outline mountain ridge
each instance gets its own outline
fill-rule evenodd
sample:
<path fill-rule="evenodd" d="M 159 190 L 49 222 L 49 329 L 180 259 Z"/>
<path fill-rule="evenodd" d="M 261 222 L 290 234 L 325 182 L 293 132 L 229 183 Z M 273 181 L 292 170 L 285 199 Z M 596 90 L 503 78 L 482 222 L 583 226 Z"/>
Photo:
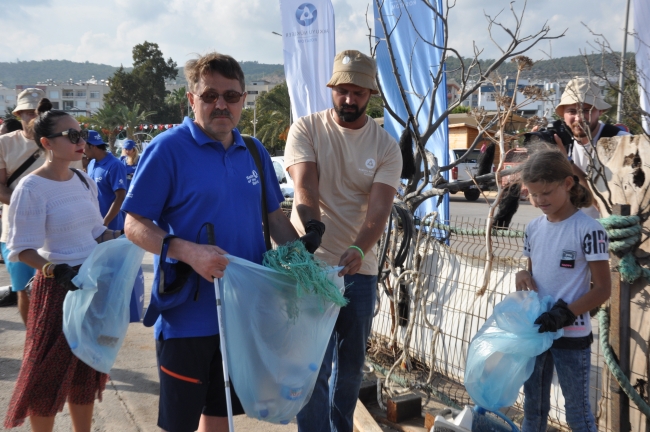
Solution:
<path fill-rule="evenodd" d="M 67 60 L 42 60 L 34 61 L 0 62 L 0 81 L 4 86 L 12 88 L 18 85 L 31 85 L 51 79 L 57 82 L 64 82 L 70 79 L 74 82 L 87 81 L 94 76 L 98 81 L 110 78 L 119 67 L 109 65 L 86 62 L 74 62 Z M 618 71 L 617 63 L 620 58 L 620 52 L 606 55 L 594 54 L 586 56 L 574 56 L 545 60 L 538 60 L 530 70 L 522 72 L 521 77 L 527 79 L 544 79 L 551 81 L 570 78 L 577 75 L 586 75 L 588 71 L 585 60 L 603 70 L 609 75 L 615 75 Z M 280 82 L 284 80 L 284 67 L 280 64 L 266 64 L 253 61 L 240 62 L 247 82 L 266 80 L 273 82 Z M 448 77 L 460 81 L 459 63 L 456 58 L 450 57 L 447 62 Z M 497 70 L 500 75 L 516 75 L 516 64 L 507 62 Z M 181 84 L 186 83 L 183 73 L 183 67 L 179 67 L 179 74 L 175 82 Z M 483 69 L 495 60 L 479 60 Z M 628 53 L 628 57 L 633 57 L 634 53 Z M 125 68 L 127 72 L 133 68 Z M 466 65 L 471 61 L 467 58 Z"/>

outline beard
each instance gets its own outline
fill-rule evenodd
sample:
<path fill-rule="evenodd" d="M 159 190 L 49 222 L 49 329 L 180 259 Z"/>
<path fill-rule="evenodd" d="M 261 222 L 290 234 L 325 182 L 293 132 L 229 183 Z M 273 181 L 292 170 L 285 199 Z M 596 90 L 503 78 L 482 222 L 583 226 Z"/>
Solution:
<path fill-rule="evenodd" d="M 577 120 L 571 125 L 571 129 L 573 134 L 576 138 L 584 138 L 586 137 L 593 138 L 593 135 L 597 132 L 599 123 L 597 117 L 593 122 L 589 123 L 585 120 Z"/>
<path fill-rule="evenodd" d="M 345 122 L 350 123 L 355 121 L 365 114 L 366 109 L 368 104 L 367 104 L 360 108 L 356 105 L 351 105 L 343 104 L 338 106 L 333 102 L 334 108 L 339 118 Z"/>

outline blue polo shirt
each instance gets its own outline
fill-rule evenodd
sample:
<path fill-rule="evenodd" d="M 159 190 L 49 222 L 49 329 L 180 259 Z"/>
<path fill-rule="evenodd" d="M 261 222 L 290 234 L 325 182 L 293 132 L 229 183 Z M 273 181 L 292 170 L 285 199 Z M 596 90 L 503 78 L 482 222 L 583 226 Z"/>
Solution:
<path fill-rule="evenodd" d="M 265 247 L 262 224 L 261 187 L 256 165 L 237 129 L 233 129 L 234 142 L 226 151 L 221 143 L 210 138 L 186 116 L 182 125 L 156 136 L 143 152 L 122 209 L 149 219 L 168 232 L 189 241 L 207 244 L 207 236 L 202 224 L 209 222 L 214 225 L 216 244 L 229 253 L 256 263 L 261 263 Z M 181 305 L 162 311 L 155 324 L 155 337 L 173 338 L 211 336 L 219 333 L 213 283 L 193 274 L 183 289 L 191 293 Z M 277 210 L 283 199 L 270 157 L 261 143 L 255 140 L 264 168 L 268 213 Z M 158 257 L 154 257 L 154 287 L 157 291 L 159 279 Z M 152 302 L 157 301 L 152 294 Z"/>
<path fill-rule="evenodd" d="M 123 163 L 108 151 L 106 155 L 100 162 L 94 159 L 89 162 L 87 169 L 88 175 L 96 182 L 98 190 L 98 197 L 101 215 L 105 216 L 108 212 L 112 204 L 115 200 L 115 191 L 122 189 L 126 190 L 126 170 Z M 116 230 L 122 230 L 124 227 L 124 216 L 121 211 L 118 213 L 108 226 L 109 229 Z"/>
<path fill-rule="evenodd" d="M 128 191 L 129 187 L 138 164 L 137 161 L 135 165 L 128 165 L 127 162 L 127 156 L 122 156 L 121 155 L 120 160 L 123 164 L 125 166 L 126 172 L 127 185 L 126 190 Z"/>

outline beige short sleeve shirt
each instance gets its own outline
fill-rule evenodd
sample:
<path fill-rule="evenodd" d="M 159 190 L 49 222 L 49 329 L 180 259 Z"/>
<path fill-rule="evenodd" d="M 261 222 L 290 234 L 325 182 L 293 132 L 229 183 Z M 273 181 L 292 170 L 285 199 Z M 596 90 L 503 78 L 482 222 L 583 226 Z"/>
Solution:
<path fill-rule="evenodd" d="M 39 150 L 34 140 L 25 138 L 23 132 L 19 130 L 0 136 L 0 169 L 5 169 L 6 173 L 7 179 L 35 152 Z M 3 215 L 2 220 L 2 233 L 0 236 L 0 242 L 7 242 L 7 236 L 9 232 L 8 216 L 9 212 L 9 205 L 3 204 L 2 211 Z M 44 162 L 44 157 L 41 155 L 22 175 L 9 186 L 12 191 L 18 184 L 21 179 L 41 166 Z"/>
<path fill-rule="evenodd" d="M 356 130 L 341 127 L 336 123 L 334 110 L 329 109 L 299 119 L 290 127 L 284 158 L 286 167 L 305 162 L 316 162 L 318 171 L 321 219 L 326 226 L 321 246 L 316 252 L 316 256 L 332 266 L 338 265 L 341 256 L 355 240 L 365 219 L 372 183 L 379 182 L 398 188 L 402 164 L 401 154 L 397 142 L 370 117 L 363 128 Z M 359 273 L 370 275 L 377 274 L 376 248 L 366 254 Z M 304 228 L 295 208 L 292 212 L 291 221 L 300 235 L 304 235 Z"/>

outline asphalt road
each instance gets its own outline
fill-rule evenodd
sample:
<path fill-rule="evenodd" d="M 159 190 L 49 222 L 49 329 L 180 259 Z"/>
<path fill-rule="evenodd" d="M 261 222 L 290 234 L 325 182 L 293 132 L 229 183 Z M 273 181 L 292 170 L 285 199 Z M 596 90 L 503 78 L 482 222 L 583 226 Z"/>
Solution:
<path fill-rule="evenodd" d="M 483 196 L 476 201 L 472 202 L 467 201 L 461 193 L 454 195 L 450 195 L 450 214 L 452 221 L 456 218 L 461 218 L 466 221 L 476 219 L 486 220 L 488 215 L 489 205 Z M 520 201 L 518 210 L 513 218 L 511 227 L 523 230 L 526 224 L 542 214 L 541 210 L 535 208 L 527 201 Z M 495 193 L 489 193 L 487 199 L 490 204 L 494 201 Z"/>

